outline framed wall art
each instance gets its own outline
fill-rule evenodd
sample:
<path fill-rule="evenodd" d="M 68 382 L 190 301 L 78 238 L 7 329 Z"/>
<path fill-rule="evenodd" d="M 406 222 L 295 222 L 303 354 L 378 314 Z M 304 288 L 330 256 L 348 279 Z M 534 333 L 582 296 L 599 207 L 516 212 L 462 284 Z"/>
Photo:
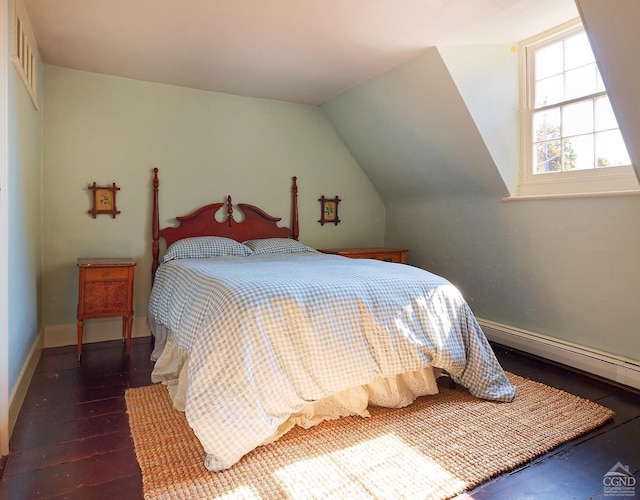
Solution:
<path fill-rule="evenodd" d="M 337 196 L 333 198 L 327 198 L 323 195 L 319 200 L 321 204 L 321 217 L 318 221 L 322 226 L 326 223 L 332 223 L 336 225 L 340 222 L 338 215 L 338 205 L 341 200 Z"/>
<path fill-rule="evenodd" d="M 93 207 L 88 212 L 94 219 L 99 214 L 107 214 L 115 218 L 117 214 L 121 213 L 116 207 L 116 192 L 121 189 L 114 183 L 110 186 L 97 186 L 95 181 L 93 184 L 88 186 L 89 190 L 93 191 Z"/>

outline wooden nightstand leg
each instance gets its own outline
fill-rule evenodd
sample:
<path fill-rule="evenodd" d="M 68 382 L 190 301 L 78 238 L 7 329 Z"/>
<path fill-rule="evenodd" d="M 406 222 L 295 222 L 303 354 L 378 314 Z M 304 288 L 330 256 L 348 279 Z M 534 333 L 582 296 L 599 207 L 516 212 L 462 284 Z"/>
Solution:
<path fill-rule="evenodd" d="M 130 351 L 132 332 L 133 320 L 133 316 L 129 316 L 127 319 L 127 324 L 126 331 L 127 329 L 126 338 L 126 352 L 128 355 Z"/>
<path fill-rule="evenodd" d="M 78 320 L 77 323 L 77 358 L 78 362 L 80 362 L 82 350 L 83 332 L 83 320 Z"/>

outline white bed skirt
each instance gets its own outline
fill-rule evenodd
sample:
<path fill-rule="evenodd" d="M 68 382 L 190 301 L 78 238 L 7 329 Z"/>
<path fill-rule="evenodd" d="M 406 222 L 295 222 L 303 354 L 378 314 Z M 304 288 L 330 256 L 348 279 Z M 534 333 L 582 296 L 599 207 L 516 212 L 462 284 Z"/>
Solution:
<path fill-rule="evenodd" d="M 299 412 L 293 414 L 279 426 L 276 432 L 261 444 L 266 444 L 276 440 L 297 425 L 304 428 L 310 428 L 326 420 L 331 420 L 346 416 L 357 415 L 364 417 L 370 416 L 367 409 L 368 405 L 396 408 L 404 407 L 410 404 L 419 396 L 438 394 L 436 379 L 440 375 L 441 369 L 428 367 L 423 369 L 398 375 L 394 377 L 380 378 L 366 385 L 351 388 L 321 400 L 305 404 Z M 156 347 L 151 359 L 157 358 L 151 378 L 153 383 L 162 383 L 166 385 L 174 406 L 177 410 L 185 411 L 189 353 L 179 347 L 173 337 L 167 330 L 154 325 L 154 333 L 156 337 Z"/>

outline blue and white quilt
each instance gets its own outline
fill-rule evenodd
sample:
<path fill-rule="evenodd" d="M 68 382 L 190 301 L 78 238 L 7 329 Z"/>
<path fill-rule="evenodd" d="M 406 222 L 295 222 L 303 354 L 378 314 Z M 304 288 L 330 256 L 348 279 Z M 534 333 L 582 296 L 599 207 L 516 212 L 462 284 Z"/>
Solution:
<path fill-rule="evenodd" d="M 157 272 L 149 303 L 149 320 L 170 330 L 180 348 L 189 353 L 187 392 L 185 406 L 186 418 L 208 454 L 204 464 L 212 471 L 227 468 L 267 439 L 291 415 L 308 403 L 374 380 L 432 366 L 446 370 L 454 380 L 479 398 L 509 402 L 515 395 L 515 388 L 509 383 L 470 308 L 456 288 L 445 279 L 413 266 L 315 253 L 299 253 L 173 260 L 162 264 Z"/>

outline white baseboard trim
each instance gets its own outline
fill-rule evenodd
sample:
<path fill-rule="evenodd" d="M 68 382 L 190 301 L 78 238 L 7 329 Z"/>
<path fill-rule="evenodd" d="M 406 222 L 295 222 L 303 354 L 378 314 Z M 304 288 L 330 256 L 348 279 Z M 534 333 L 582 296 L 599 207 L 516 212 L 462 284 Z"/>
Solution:
<path fill-rule="evenodd" d="M 8 433 L 11 435 L 15 426 L 18 416 L 20 410 L 27 393 L 30 384 L 40 359 L 43 347 L 43 332 L 40 331 L 33 344 L 25 362 L 19 375 L 18 380 L 9 398 L 9 428 Z"/>
<path fill-rule="evenodd" d="M 107 318 L 109 319 L 89 320 L 84 321 L 83 336 L 83 344 L 113 340 L 117 340 L 122 338 L 122 318 Z M 45 327 L 44 332 L 44 348 L 72 345 L 77 345 L 77 323 Z M 145 317 L 134 318 L 132 330 L 132 337 L 143 337 L 150 336 L 151 334 Z"/>
<path fill-rule="evenodd" d="M 634 360 L 547 336 L 533 332 L 502 324 L 483 319 L 477 319 L 487 338 L 491 341 L 548 359 L 604 378 L 633 388 L 640 389 L 640 361 Z"/>

